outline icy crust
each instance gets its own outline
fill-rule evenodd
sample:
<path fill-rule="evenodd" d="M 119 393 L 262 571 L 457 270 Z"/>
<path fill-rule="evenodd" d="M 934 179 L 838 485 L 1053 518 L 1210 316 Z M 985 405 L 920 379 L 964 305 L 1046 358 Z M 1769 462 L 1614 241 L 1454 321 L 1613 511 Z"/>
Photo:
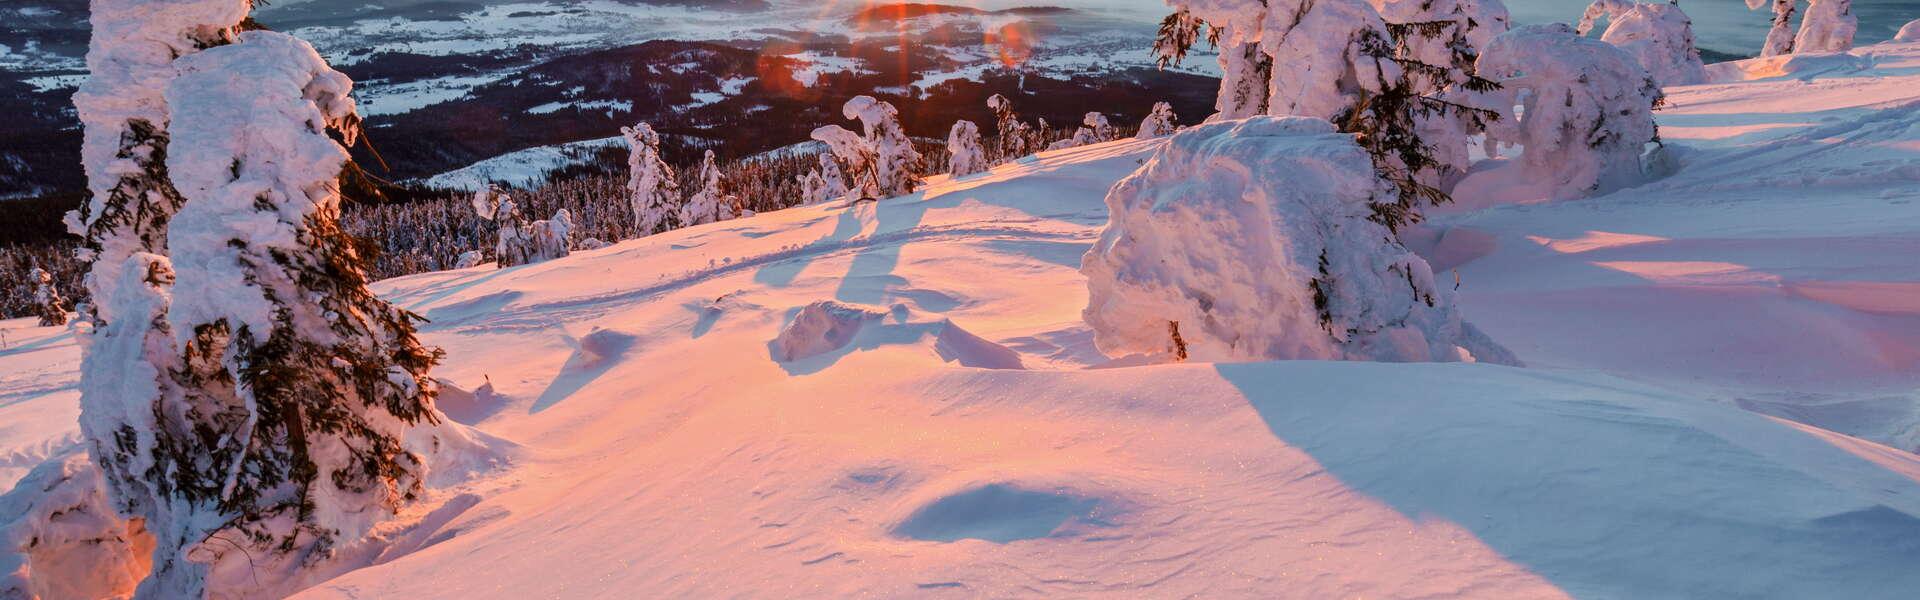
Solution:
<path fill-rule="evenodd" d="M 149 568 L 148 562 L 154 543 L 141 522 L 120 519 L 109 500 L 100 473 L 83 452 L 47 461 L 30 472 L 12 491 L 0 496 L 0 600 L 32 600 L 120 598 L 130 596 Z"/>
<path fill-rule="evenodd" d="M 1641 3 L 1612 18 L 1600 40 L 1626 50 L 1662 87 L 1695 84 L 1707 81 L 1704 65 L 1695 44 L 1690 18 L 1675 4 Z"/>
<path fill-rule="evenodd" d="M 1181 354 L 1200 361 L 1322 359 L 1415 362 L 1485 361 L 1512 365 L 1516 358 L 1460 320 L 1452 290 L 1437 285 L 1428 263 L 1399 244 L 1385 227 L 1370 220 L 1369 203 L 1391 198 L 1392 188 L 1377 177 L 1364 150 L 1325 120 L 1257 117 L 1248 120 L 1211 123 L 1177 133 L 1143 168 L 1118 183 L 1105 199 L 1112 219 L 1082 263 L 1091 298 L 1083 316 L 1096 332 L 1096 344 L 1108 354 Z"/>
<path fill-rule="evenodd" d="M 1522 26 L 1492 40 L 1477 62 L 1480 75 L 1502 82 L 1504 89 L 1490 94 L 1500 99 L 1492 105 L 1504 107 L 1520 106 L 1520 110 L 1488 125 L 1489 142 L 1523 146 L 1526 151 L 1517 159 L 1531 180 L 1546 179 L 1553 199 L 1570 199 L 1590 196 L 1644 182 L 1646 171 L 1641 162 L 1649 144 L 1658 139 L 1652 108 L 1663 98 L 1656 83 L 1625 50 L 1610 44 L 1578 36 L 1568 24 Z"/>

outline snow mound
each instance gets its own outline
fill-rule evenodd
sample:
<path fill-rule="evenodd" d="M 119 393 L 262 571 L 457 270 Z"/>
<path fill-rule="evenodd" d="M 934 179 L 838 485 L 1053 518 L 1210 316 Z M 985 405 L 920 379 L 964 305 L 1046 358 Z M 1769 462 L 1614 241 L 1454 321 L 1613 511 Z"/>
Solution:
<path fill-rule="evenodd" d="M 1810 79 L 1816 76 L 1859 72 L 1870 68 L 1874 65 L 1871 59 L 1856 54 L 1842 53 L 1798 53 L 1718 63 L 1706 67 L 1708 81 L 1715 83 L 1731 83 L 1779 78 Z"/>
<path fill-rule="evenodd" d="M 787 363 L 790 372 L 801 373 L 814 371 L 831 363 L 831 359 L 850 350 L 876 348 L 881 346 L 930 342 L 933 353 L 942 360 L 968 367 L 990 369 L 1023 369 L 1019 354 L 1001 345 L 977 336 L 946 319 L 928 322 L 913 322 L 911 310 L 905 304 L 897 304 L 886 310 L 832 301 L 818 301 L 801 308 L 792 319 L 768 345 L 770 357 L 776 362 Z M 827 357 L 825 365 L 812 359 Z"/>
<path fill-rule="evenodd" d="M 1100 500 L 1061 490 L 1039 490 L 1012 483 L 991 483 L 942 496 L 920 507 L 893 530 L 896 535 L 917 540 L 943 542 L 975 539 L 998 543 L 1049 537 L 1076 524 L 1094 523 L 1103 506 Z"/>
<path fill-rule="evenodd" d="M 1920 42 L 1920 19 L 1916 19 L 1905 24 L 1897 33 L 1892 40 L 1895 42 Z"/>
<path fill-rule="evenodd" d="M 1393 192 L 1374 172 L 1365 150 L 1324 120 L 1307 118 L 1255 117 L 1247 120 L 1210 123 L 1178 133 L 1147 165 L 1116 185 L 1105 199 L 1112 219 L 1082 263 L 1091 297 L 1083 316 L 1094 327 L 1099 348 L 1110 353 L 1171 354 L 1206 361 L 1311 359 L 1517 362 L 1512 355 L 1460 319 L 1451 290 L 1437 285 L 1428 262 L 1401 246 L 1387 228 L 1370 220 L 1370 202 L 1390 197 Z"/>

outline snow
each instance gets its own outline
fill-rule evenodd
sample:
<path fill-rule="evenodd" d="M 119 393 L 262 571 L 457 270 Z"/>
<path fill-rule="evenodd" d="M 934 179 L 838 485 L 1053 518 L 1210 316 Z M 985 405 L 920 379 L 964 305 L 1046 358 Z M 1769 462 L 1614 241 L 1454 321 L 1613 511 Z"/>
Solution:
<path fill-rule="evenodd" d="M 1916 19 L 1903 25 L 1895 36 L 1894 41 L 1899 42 L 1920 42 L 1920 19 Z"/>
<path fill-rule="evenodd" d="M 568 167 L 589 162 L 599 150 L 626 143 L 623 137 L 617 136 L 548 146 L 539 146 L 516 151 L 480 161 L 466 167 L 427 178 L 424 183 L 429 187 L 473 192 L 477 192 L 495 183 L 518 187 L 529 187 L 544 181 L 549 173 Z"/>
<path fill-rule="evenodd" d="M 484 268 L 425 274 L 378 283 L 381 296 L 427 316 L 426 341 L 450 351 L 436 375 L 467 392 L 460 416 L 528 449 L 503 470 L 433 496 L 393 524 L 385 551 L 302 593 L 301 598 L 429 598 L 810 596 L 1411 597 L 1906 597 L 1920 582 L 1912 563 L 1920 533 L 1919 419 L 1920 315 L 1911 298 L 1920 280 L 1920 185 L 1913 104 L 1920 101 L 1920 45 L 1856 47 L 1854 67 L 1669 88 L 1661 135 L 1680 162 L 1671 178 L 1588 199 L 1433 214 L 1422 251 L 1445 288 L 1457 270 L 1462 313 L 1530 365 L 1288 362 L 1129 365 L 1094 348 L 1079 261 L 1109 219 L 1102 198 L 1170 140 L 1127 140 L 1046 153 L 958 181 L 937 175 L 913 195 L 857 204 L 809 206 L 672 231 L 513 270 Z M 71 438 L 72 336 L 17 320 L 0 323 L 0 455 Z M 825 301 L 888 314 L 837 349 L 783 364 L 768 347 L 806 306 Z M 940 354 L 935 326 L 943 322 L 1017 354 L 1024 369 L 972 368 Z"/>
<path fill-rule="evenodd" d="M 1703 63 L 1695 46 L 1691 21 L 1677 4 L 1637 3 L 1625 12 L 1613 16 L 1601 40 L 1626 50 L 1662 86 L 1685 85 L 1703 83 L 1706 77 Z"/>

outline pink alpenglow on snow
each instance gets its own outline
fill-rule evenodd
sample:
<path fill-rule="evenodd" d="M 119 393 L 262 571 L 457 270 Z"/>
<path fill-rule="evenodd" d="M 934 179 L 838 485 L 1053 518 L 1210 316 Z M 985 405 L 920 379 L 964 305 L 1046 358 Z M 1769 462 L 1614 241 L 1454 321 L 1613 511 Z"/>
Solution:
<path fill-rule="evenodd" d="M 1111 220 L 1082 262 L 1091 297 L 1085 315 L 1102 350 L 1111 354 L 1165 355 L 1207 361 L 1317 359 L 1422 362 L 1482 361 L 1517 365 L 1515 357 L 1460 318 L 1452 289 L 1439 285 L 1426 261 L 1400 245 L 1384 226 L 1369 219 L 1371 205 L 1392 195 L 1391 187 L 1375 173 L 1366 151 L 1321 119 L 1258 117 L 1203 125 L 1178 133 L 1140 170 L 1118 183 L 1106 198 Z"/>

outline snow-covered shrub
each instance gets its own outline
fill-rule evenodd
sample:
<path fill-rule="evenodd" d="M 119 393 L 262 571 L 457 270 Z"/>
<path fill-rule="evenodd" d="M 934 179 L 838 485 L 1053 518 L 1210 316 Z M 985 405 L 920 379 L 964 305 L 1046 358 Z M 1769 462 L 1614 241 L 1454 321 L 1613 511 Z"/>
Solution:
<path fill-rule="evenodd" d="M 1640 182 L 1643 177 L 1642 159 L 1648 144 L 1658 140 L 1652 110 L 1663 101 L 1658 86 L 1624 49 L 1579 36 L 1565 23 L 1520 27 L 1495 39 L 1480 57 L 1479 70 L 1485 76 L 1503 81 L 1513 101 L 1502 102 L 1502 106 L 1522 105 L 1517 118 L 1503 119 L 1489 126 L 1489 141 L 1523 146 L 1526 150 L 1519 159 L 1531 175 L 1549 180 L 1555 199 L 1580 198 Z"/>
<path fill-rule="evenodd" d="M 1601 39 L 1626 51 L 1662 86 L 1688 85 L 1705 82 L 1706 76 L 1704 64 L 1695 45 L 1690 19 L 1675 3 L 1639 3 L 1612 18 Z"/>
<path fill-rule="evenodd" d="M 1745 0 L 1750 10 L 1758 10 L 1764 6 L 1770 6 L 1773 18 L 1771 27 L 1759 56 L 1766 57 L 1789 54 L 1794 51 L 1794 33 L 1791 27 L 1791 20 L 1795 10 L 1796 0 Z"/>
<path fill-rule="evenodd" d="M 950 172 L 955 178 L 986 171 L 990 166 L 981 143 L 979 129 L 972 121 L 961 120 L 956 121 L 949 134 L 947 145 L 950 157 Z"/>
<path fill-rule="evenodd" d="M 349 165 L 347 152 L 331 134 L 351 144 L 359 132 L 349 77 L 331 69 L 310 45 L 286 34 L 250 30 L 234 42 L 182 58 L 165 96 L 172 111 L 172 139 L 166 166 L 186 202 L 168 231 L 177 281 L 166 321 L 183 351 L 177 392 L 82 395 L 84 428 L 115 496 L 154 533 L 157 543 L 152 577 L 141 587 L 143 597 L 276 596 L 303 584 L 303 571 L 329 558 L 332 549 L 355 541 L 419 493 L 428 467 L 406 442 L 411 432 L 436 422 L 435 382 L 426 375 L 441 354 L 418 343 L 413 316 L 382 301 L 370 292 L 358 243 L 339 228 L 339 177 Z"/>
<path fill-rule="evenodd" d="M 1428 263 L 1399 244 L 1389 229 L 1373 220 L 1371 205 L 1392 197 L 1395 189 L 1375 172 L 1366 150 L 1325 120 L 1296 117 L 1257 117 L 1191 127 L 1174 136 L 1146 165 L 1117 184 L 1105 198 L 1111 219 L 1081 266 L 1089 281 L 1090 303 L 1084 313 L 1102 352 L 1183 356 L 1205 361 L 1308 359 L 1515 362 L 1510 354 L 1461 321 L 1452 289 L 1436 284 Z"/>
<path fill-rule="evenodd" d="M 627 191 L 639 235 L 643 236 L 661 232 L 672 226 L 671 218 L 680 200 L 680 193 L 674 172 L 661 156 L 659 134 L 647 123 L 642 122 L 632 127 L 623 128 L 622 133 L 629 146 L 629 176 Z"/>
<path fill-rule="evenodd" d="M 910 194 L 922 181 L 914 170 L 921 158 L 901 128 L 897 110 L 890 104 L 865 95 L 850 99 L 843 108 L 844 117 L 861 121 L 865 136 L 831 125 L 817 128 L 811 138 L 827 144 L 831 152 L 853 174 L 853 187 L 865 197 L 880 198 Z"/>
<path fill-rule="evenodd" d="M 68 320 L 67 308 L 64 300 L 55 288 L 55 283 L 51 274 L 41 268 L 35 267 L 28 273 L 34 285 L 34 306 L 41 326 L 62 326 L 67 324 Z"/>
<path fill-rule="evenodd" d="M 585 251 L 601 249 L 612 245 L 597 238 L 586 238 L 577 244 L 579 250 Z"/>
<path fill-rule="evenodd" d="M 174 60 L 229 41 L 248 13 L 247 0 L 94 0 L 89 6 L 92 34 L 86 60 L 89 76 L 72 98 L 83 129 L 81 161 L 87 175 L 90 199 L 65 217 L 67 229 L 83 239 L 81 258 L 91 266 L 85 283 L 91 298 L 112 297 L 111 285 L 121 280 L 119 271 L 131 255 L 143 252 L 166 254 L 168 221 L 183 201 L 168 177 L 164 163 L 168 154 L 170 112 L 162 93 L 175 75 Z M 100 302 L 91 302 L 85 320 L 108 320 L 114 318 Z"/>
<path fill-rule="evenodd" d="M 1593 0 L 1585 10 L 1575 25 L 1575 33 L 1582 36 L 1587 35 L 1595 26 L 1600 17 L 1606 17 L 1610 22 L 1617 19 L 1633 9 L 1636 4 L 1635 0 Z"/>
<path fill-rule="evenodd" d="M 1810 0 L 1798 33 L 1794 39 L 1793 52 L 1844 52 L 1852 48 L 1855 35 L 1858 29 L 1858 19 L 1851 11 L 1851 0 Z"/>
<path fill-rule="evenodd" d="M 682 207 L 679 214 L 679 221 L 682 226 L 690 226 L 739 218 L 739 201 L 736 197 L 726 194 L 722 188 L 722 176 L 718 166 L 715 153 L 709 149 L 705 153 L 697 174 L 700 188 L 692 195 Z"/>
<path fill-rule="evenodd" d="M 1916 19 L 1905 24 L 1896 34 L 1892 40 L 1896 42 L 1920 42 L 1920 19 Z"/>
<path fill-rule="evenodd" d="M 1033 137 L 1034 133 L 1027 124 L 1021 121 L 1013 106 L 1012 101 L 1000 94 L 994 94 L 987 99 L 987 106 L 995 114 L 998 156 L 996 162 L 1012 161 L 1030 154 L 1034 152 Z"/>
<path fill-rule="evenodd" d="M 101 473 L 84 454 L 74 454 L 41 463 L 4 495 L 0 495 L 0 600 L 124 598 L 130 596 L 148 571 L 154 541 L 141 522 L 122 519 L 108 497 Z"/>
<path fill-rule="evenodd" d="M 1140 124 L 1136 139 L 1151 139 L 1169 136 L 1177 131 L 1177 117 L 1169 102 L 1157 102 L 1153 106 L 1149 114 Z"/>

